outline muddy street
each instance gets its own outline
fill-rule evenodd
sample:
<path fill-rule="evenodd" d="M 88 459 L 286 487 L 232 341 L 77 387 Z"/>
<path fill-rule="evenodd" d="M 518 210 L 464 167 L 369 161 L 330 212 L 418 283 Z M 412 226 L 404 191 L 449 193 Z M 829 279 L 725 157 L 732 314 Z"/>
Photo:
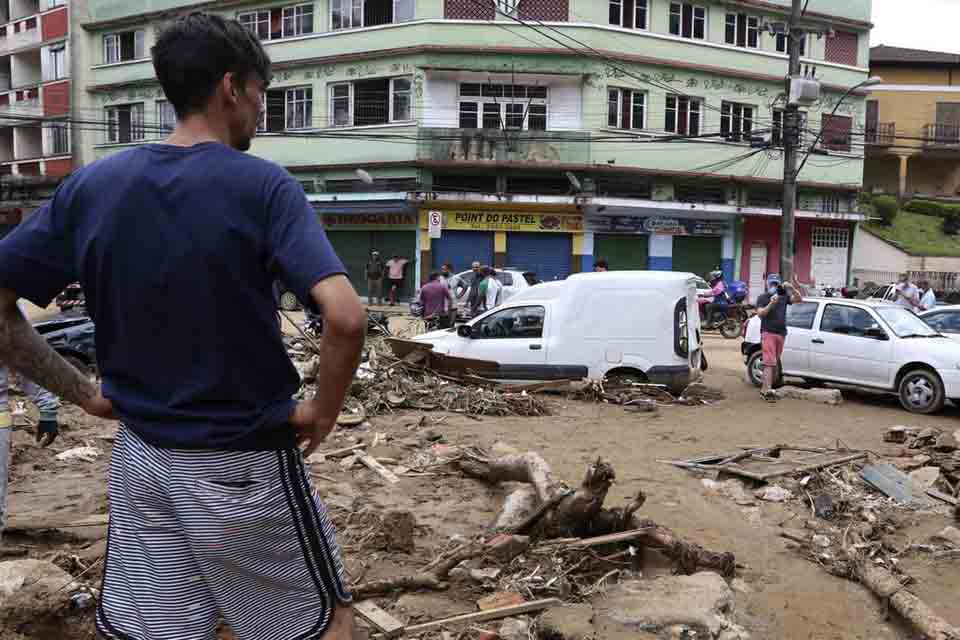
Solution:
<path fill-rule="evenodd" d="M 705 488 L 701 477 L 658 461 L 683 459 L 750 446 L 782 444 L 816 447 L 843 446 L 882 453 L 890 448 L 881 437 L 892 426 L 934 427 L 951 432 L 957 428 L 960 410 L 950 407 L 941 416 L 921 417 L 906 414 L 892 398 L 844 393 L 844 404 L 834 407 L 791 399 L 769 405 L 745 381 L 738 341 L 709 337 L 706 347 L 711 366 L 705 382 L 726 392 L 726 399 L 709 406 L 662 406 L 657 413 L 628 413 L 623 407 L 545 396 L 552 415 L 540 417 L 480 417 L 409 411 L 371 418 L 367 427 L 340 429 L 328 444 L 331 450 L 377 439 L 369 454 L 387 462 L 409 459 L 418 439 L 427 428 L 451 446 L 508 446 L 520 451 L 537 451 L 550 462 L 557 477 L 575 487 L 588 464 L 600 457 L 612 464 L 618 476 L 606 503 L 618 507 L 642 489 L 648 496 L 643 515 L 712 550 L 734 552 L 738 563 L 735 620 L 755 638 L 842 640 L 911 637 L 905 629 L 885 620 L 882 604 L 861 586 L 830 575 L 786 546 L 779 534 L 782 525 L 812 517 L 800 502 L 740 504 Z M 399 484 L 390 485 L 364 466 L 330 458 L 310 465 L 316 482 L 342 532 L 345 560 L 354 583 L 414 572 L 454 542 L 482 533 L 498 513 L 506 491 L 465 478 L 441 465 L 425 473 L 401 472 Z M 56 514 L 67 520 L 107 512 L 106 479 L 113 427 L 88 418 L 69 407 L 64 435 L 48 451 L 34 447 L 29 432 L 17 432 L 9 512 L 21 524 L 40 514 Z M 50 531 L 14 531 L 4 538 L 5 549 L 24 548 L 31 557 L 49 558 L 75 576 L 87 566 L 84 581 L 98 575 L 100 568 L 71 556 L 91 557 L 82 550 L 105 536 L 104 527 L 69 527 Z M 917 581 L 909 588 L 949 622 L 960 626 L 960 605 L 955 596 L 960 585 L 956 561 L 912 557 L 903 560 L 903 569 Z M 406 594 L 377 600 L 408 621 L 433 619 L 476 610 L 475 601 L 486 593 L 478 586 L 456 584 L 447 592 Z M 388 552 L 373 543 L 370 515 L 400 509 L 415 514 L 414 550 Z M 57 622 L 17 623 L 22 638 L 92 638 L 93 626 L 89 611 L 65 612 Z M 923 541 L 950 522 L 945 509 L 927 513 L 899 515 L 899 536 Z M 657 554 L 646 552 L 641 569 L 644 578 L 671 574 L 672 566 Z M 91 460 L 57 461 L 56 454 L 81 445 L 94 446 L 102 455 Z"/>

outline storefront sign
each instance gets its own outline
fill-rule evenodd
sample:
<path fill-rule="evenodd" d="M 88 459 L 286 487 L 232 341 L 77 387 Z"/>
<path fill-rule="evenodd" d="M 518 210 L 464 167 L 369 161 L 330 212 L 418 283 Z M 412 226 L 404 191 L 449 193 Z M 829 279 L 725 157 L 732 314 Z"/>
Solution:
<path fill-rule="evenodd" d="M 547 214 L 518 212 L 475 211 L 443 211 L 442 228 L 450 230 L 499 231 L 576 233 L 583 231 L 583 218 L 579 215 Z M 421 218 L 421 227 L 428 228 L 428 212 L 424 211 Z"/>
<path fill-rule="evenodd" d="M 729 228 L 727 221 L 686 219 L 680 218 L 620 216 L 599 216 L 588 218 L 587 227 L 593 232 L 652 233 L 662 235 L 679 235 L 712 236 L 723 235 Z"/>
<path fill-rule="evenodd" d="M 417 222 L 415 214 L 411 213 L 399 214 L 326 214 L 321 211 L 320 213 L 323 224 L 327 229 L 336 230 L 364 229 L 371 230 L 378 228 L 396 229 L 405 228 L 415 229 Z"/>

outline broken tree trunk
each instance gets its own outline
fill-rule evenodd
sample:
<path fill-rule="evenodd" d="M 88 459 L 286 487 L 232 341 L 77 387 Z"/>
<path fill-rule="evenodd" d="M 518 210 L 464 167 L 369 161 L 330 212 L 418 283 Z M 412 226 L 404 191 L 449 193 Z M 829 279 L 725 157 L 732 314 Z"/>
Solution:
<path fill-rule="evenodd" d="M 920 599 L 905 589 L 904 585 L 888 570 L 872 561 L 863 554 L 858 552 L 851 546 L 844 545 L 844 552 L 853 565 L 856 578 L 880 599 L 888 602 L 896 612 L 927 640 L 960 640 L 960 631 L 940 617 Z"/>
<path fill-rule="evenodd" d="M 491 482 L 525 482 L 533 485 L 540 504 L 555 503 L 543 511 L 538 524 L 525 519 L 522 525 L 541 538 L 591 537 L 642 529 L 647 531 L 635 539 L 634 544 L 656 549 L 674 561 L 681 572 L 691 574 L 701 569 L 710 569 L 729 577 L 735 574 L 735 559 L 733 553 L 717 553 L 685 540 L 669 529 L 649 520 L 638 518 L 635 514 L 644 504 L 646 498 L 642 491 L 627 507 L 608 509 L 602 507 L 615 476 L 612 466 L 600 459 L 590 465 L 580 486 L 571 492 L 553 478 L 551 469 L 541 456 L 533 452 L 494 458 L 479 450 L 469 450 L 457 464 L 465 474 Z M 498 522 L 505 521 L 501 514 Z"/>

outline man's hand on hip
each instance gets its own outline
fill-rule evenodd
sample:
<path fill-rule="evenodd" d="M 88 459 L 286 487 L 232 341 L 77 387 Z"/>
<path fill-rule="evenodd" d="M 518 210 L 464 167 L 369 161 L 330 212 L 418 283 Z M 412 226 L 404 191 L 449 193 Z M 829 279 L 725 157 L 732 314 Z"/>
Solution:
<path fill-rule="evenodd" d="M 323 416 L 314 403 L 310 401 L 298 402 L 290 422 L 297 432 L 298 445 L 307 443 L 303 453 L 304 457 L 309 457 L 335 428 L 337 416 Z"/>

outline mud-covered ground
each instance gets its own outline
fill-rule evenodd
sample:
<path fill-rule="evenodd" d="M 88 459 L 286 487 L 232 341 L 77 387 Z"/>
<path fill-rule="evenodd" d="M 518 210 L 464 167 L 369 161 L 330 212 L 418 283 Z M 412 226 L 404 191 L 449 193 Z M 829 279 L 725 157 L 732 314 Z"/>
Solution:
<path fill-rule="evenodd" d="M 892 398 L 846 394 L 843 406 L 831 407 L 793 400 L 773 405 L 761 401 L 754 389 L 745 383 L 738 342 L 710 337 L 707 346 L 711 367 L 705 382 L 724 390 L 728 398 L 715 406 L 665 407 L 655 414 L 629 414 L 621 407 L 549 398 L 552 415 L 540 418 L 469 418 L 410 412 L 373 418 L 369 429 L 340 430 L 330 441 L 329 450 L 347 445 L 359 437 L 369 442 L 377 432 L 393 438 L 371 453 L 380 458 L 409 460 L 418 434 L 428 427 L 442 434 L 449 444 L 488 446 L 499 440 L 519 450 L 538 450 L 567 484 L 577 485 L 587 464 L 600 456 L 614 464 L 618 477 L 607 504 L 619 505 L 642 489 L 649 495 L 644 514 L 688 539 L 718 551 L 733 551 L 743 568 L 738 572 L 747 587 L 737 593 L 737 621 L 757 638 L 870 640 L 911 637 L 885 618 L 882 604 L 859 586 L 832 576 L 786 547 L 778 534 L 780 524 L 800 516 L 797 504 L 764 503 L 758 508 L 744 508 L 727 498 L 707 491 L 698 477 L 657 460 L 688 458 L 750 445 L 784 444 L 834 447 L 839 439 L 848 446 L 882 452 L 891 448 L 880 440 L 885 429 L 898 424 L 954 430 L 960 427 L 960 409 L 950 408 L 942 415 L 921 418 L 904 413 Z M 413 511 L 418 525 L 413 554 L 390 553 L 357 545 L 370 521 L 359 517 L 346 535 L 346 558 L 352 578 L 358 581 L 394 576 L 421 568 L 454 540 L 478 534 L 493 520 L 505 493 L 437 467 L 434 475 L 404 476 L 398 486 L 389 486 L 360 464 L 346 470 L 335 460 L 312 465 L 318 489 L 335 511 L 381 513 L 391 508 Z M 92 420 L 69 407 L 63 436 L 49 449 L 36 449 L 28 432 L 17 432 L 9 515 L 64 513 L 80 516 L 107 512 L 106 479 L 113 426 Z M 905 559 L 902 566 L 917 582 L 910 588 L 950 622 L 960 626 L 960 573 L 957 562 Z M 394 613 L 408 619 L 426 620 L 475 610 L 482 589 L 459 585 L 450 591 L 406 597 Z M 106 535 L 102 527 L 6 537 L 4 545 L 27 545 L 32 556 L 47 557 L 56 552 L 74 553 Z M 900 536 L 920 541 L 944 527 L 947 519 L 943 512 L 900 517 Z M 64 620 L 60 637 L 48 629 L 21 629 L 26 638 L 93 638 L 90 614 L 81 614 Z M 95 462 L 58 462 L 55 454 L 85 443 L 104 451 Z M 646 577 L 670 572 L 668 564 L 653 562 L 642 571 Z M 396 597 L 380 601 L 391 609 Z"/>

